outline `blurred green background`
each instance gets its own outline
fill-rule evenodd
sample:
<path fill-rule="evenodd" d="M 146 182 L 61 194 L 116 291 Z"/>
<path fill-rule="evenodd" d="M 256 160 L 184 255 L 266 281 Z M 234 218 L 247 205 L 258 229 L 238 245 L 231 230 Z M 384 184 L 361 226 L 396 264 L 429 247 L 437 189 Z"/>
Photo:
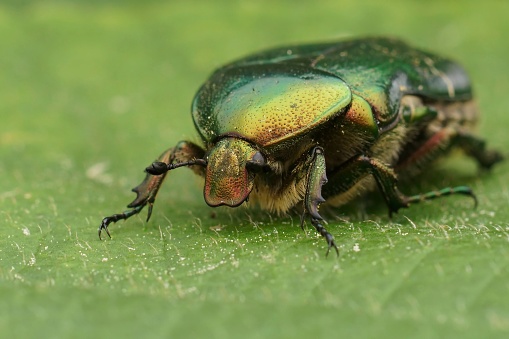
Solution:
<path fill-rule="evenodd" d="M 382 203 L 367 205 L 367 217 L 361 218 L 357 204 L 333 212 L 328 227 L 340 245 L 340 256 L 324 259 L 325 243 L 309 227 L 302 233 L 296 215 L 278 217 L 256 209 L 211 209 L 203 202 L 201 182 L 185 169 L 172 173 L 160 192 L 151 221 L 145 224 L 145 214 L 111 226 L 113 240 L 98 241 L 97 228 L 103 216 L 121 212 L 134 196 L 129 190 L 143 179 L 142 171 L 159 153 L 183 139 L 197 140 L 188 110 L 195 91 L 215 67 L 254 51 L 283 44 L 322 41 L 367 35 L 389 35 L 404 38 L 413 44 L 457 59 L 469 70 L 483 114 L 479 131 L 492 146 L 507 153 L 509 116 L 508 58 L 509 1 L 307 1 L 3 1 L 0 5 L 0 336 L 5 337 L 248 337 L 252 338 L 287 337 L 506 337 L 509 333 L 509 262 L 508 161 L 480 176 L 471 160 L 460 155 L 448 158 L 405 191 L 418 192 L 450 185 L 467 184 L 475 188 L 480 204 L 474 211 L 471 200 L 455 197 L 427 203 L 400 212 L 391 222 Z"/>

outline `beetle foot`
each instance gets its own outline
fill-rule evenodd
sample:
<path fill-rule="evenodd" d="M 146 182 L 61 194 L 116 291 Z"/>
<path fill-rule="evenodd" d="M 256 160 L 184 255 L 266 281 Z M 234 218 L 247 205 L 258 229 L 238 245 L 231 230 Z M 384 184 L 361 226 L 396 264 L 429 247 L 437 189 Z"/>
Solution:
<path fill-rule="evenodd" d="M 335 242 L 334 238 L 323 226 L 320 222 L 321 220 L 313 218 L 312 217 L 311 222 L 319 234 L 323 236 L 327 242 L 328 246 L 327 252 L 326 253 L 326 257 L 328 257 L 331 248 L 334 248 L 338 257 L 339 257 L 339 250 Z"/>
<path fill-rule="evenodd" d="M 389 212 L 389 218 L 392 218 L 393 214 L 398 212 L 401 208 L 407 208 L 410 206 L 410 202 L 409 197 L 403 196 L 396 201 L 388 202 Z"/>
<path fill-rule="evenodd" d="M 146 204 L 147 203 L 145 203 L 132 209 L 124 212 L 122 213 L 116 214 L 103 218 L 102 222 L 98 229 L 98 235 L 100 240 L 102 240 L 101 235 L 102 231 L 104 230 L 111 239 L 111 237 L 110 233 L 108 229 L 109 224 L 114 223 L 120 220 L 125 220 L 136 214 L 138 214 L 143 208 Z M 149 212 L 151 212 L 152 209 L 151 206 Z"/>
<path fill-rule="evenodd" d="M 98 235 L 100 240 L 102 240 L 101 235 L 101 234 L 103 230 L 106 232 L 110 239 L 111 239 L 111 237 L 108 227 L 110 223 L 115 222 L 120 219 L 116 219 L 116 218 L 117 215 L 119 214 L 115 215 L 103 218 L 103 219 L 99 228 L 98 229 Z"/>

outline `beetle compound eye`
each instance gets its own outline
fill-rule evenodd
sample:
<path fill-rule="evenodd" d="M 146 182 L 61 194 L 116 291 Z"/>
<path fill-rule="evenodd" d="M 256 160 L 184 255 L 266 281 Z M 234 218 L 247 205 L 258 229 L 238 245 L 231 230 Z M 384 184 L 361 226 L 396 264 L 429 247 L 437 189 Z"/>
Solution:
<path fill-rule="evenodd" d="M 268 166 L 264 157 L 260 152 L 256 152 L 253 156 L 252 159 L 246 162 L 246 168 L 250 171 L 254 173 L 258 173 L 268 169 Z"/>
<path fill-rule="evenodd" d="M 260 165 L 260 166 L 264 166 L 266 163 L 265 159 L 261 153 L 260 152 L 256 152 L 253 157 L 251 161 L 252 161 Z"/>

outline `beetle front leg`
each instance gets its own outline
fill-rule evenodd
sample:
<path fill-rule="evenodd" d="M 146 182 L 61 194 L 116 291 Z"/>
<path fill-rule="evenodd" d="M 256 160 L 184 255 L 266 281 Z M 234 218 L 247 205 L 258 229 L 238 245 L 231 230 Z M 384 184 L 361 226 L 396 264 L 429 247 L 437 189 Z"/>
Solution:
<path fill-rule="evenodd" d="M 325 221 L 318 212 L 319 204 L 326 201 L 321 194 L 322 186 L 327 183 L 325 159 L 323 149 L 320 147 L 315 147 L 312 151 L 309 157 L 308 162 L 306 180 L 306 190 L 304 198 L 304 211 L 301 220 L 301 227 L 303 227 L 304 219 L 307 212 L 311 217 L 311 222 L 319 234 L 323 236 L 326 240 L 328 245 L 326 256 L 328 256 L 330 249 L 334 248 L 339 257 L 339 251 L 332 235 L 322 225 Z"/>
<path fill-rule="evenodd" d="M 102 241 L 101 234 L 103 230 L 104 230 L 110 238 L 112 238 L 108 229 L 108 225 L 113 222 L 114 223 L 120 220 L 125 220 L 134 215 L 139 213 L 143 208 L 146 205 L 141 205 L 137 207 L 130 210 L 128 210 L 122 213 L 116 214 L 103 218 L 101 225 L 98 230 L 98 235 L 100 240 L 101 239 Z"/>
<path fill-rule="evenodd" d="M 149 220 L 152 212 L 153 206 L 157 193 L 165 178 L 168 170 L 184 166 L 188 166 L 192 168 L 194 172 L 200 175 L 204 176 L 204 170 L 203 166 L 207 163 L 202 159 L 205 153 L 203 149 L 194 143 L 186 141 L 180 141 L 174 148 L 170 148 L 160 155 L 156 162 L 146 168 L 147 175 L 141 184 L 131 190 L 138 195 L 127 207 L 132 208 L 122 213 L 112 215 L 104 218 L 99 226 L 98 233 L 100 240 L 103 229 L 111 237 L 108 228 L 109 225 L 120 220 L 125 220 L 139 213 L 147 204 L 149 208 L 147 216 L 147 221 Z M 162 163 L 165 167 L 164 171 L 160 169 Z M 158 172 L 153 169 L 155 168 L 160 170 Z"/>

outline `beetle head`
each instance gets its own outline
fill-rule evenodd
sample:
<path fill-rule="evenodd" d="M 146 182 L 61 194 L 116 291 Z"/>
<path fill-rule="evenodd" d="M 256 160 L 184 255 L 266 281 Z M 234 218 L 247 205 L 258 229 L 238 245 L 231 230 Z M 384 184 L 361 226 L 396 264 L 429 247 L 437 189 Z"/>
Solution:
<path fill-rule="evenodd" d="M 253 187 L 255 174 L 266 167 L 265 160 L 262 154 L 249 143 L 241 139 L 233 137 L 229 137 L 220 140 L 212 149 L 208 155 L 204 191 L 204 197 L 207 204 L 213 207 L 223 205 L 234 207 L 239 205 L 246 201 Z"/>

